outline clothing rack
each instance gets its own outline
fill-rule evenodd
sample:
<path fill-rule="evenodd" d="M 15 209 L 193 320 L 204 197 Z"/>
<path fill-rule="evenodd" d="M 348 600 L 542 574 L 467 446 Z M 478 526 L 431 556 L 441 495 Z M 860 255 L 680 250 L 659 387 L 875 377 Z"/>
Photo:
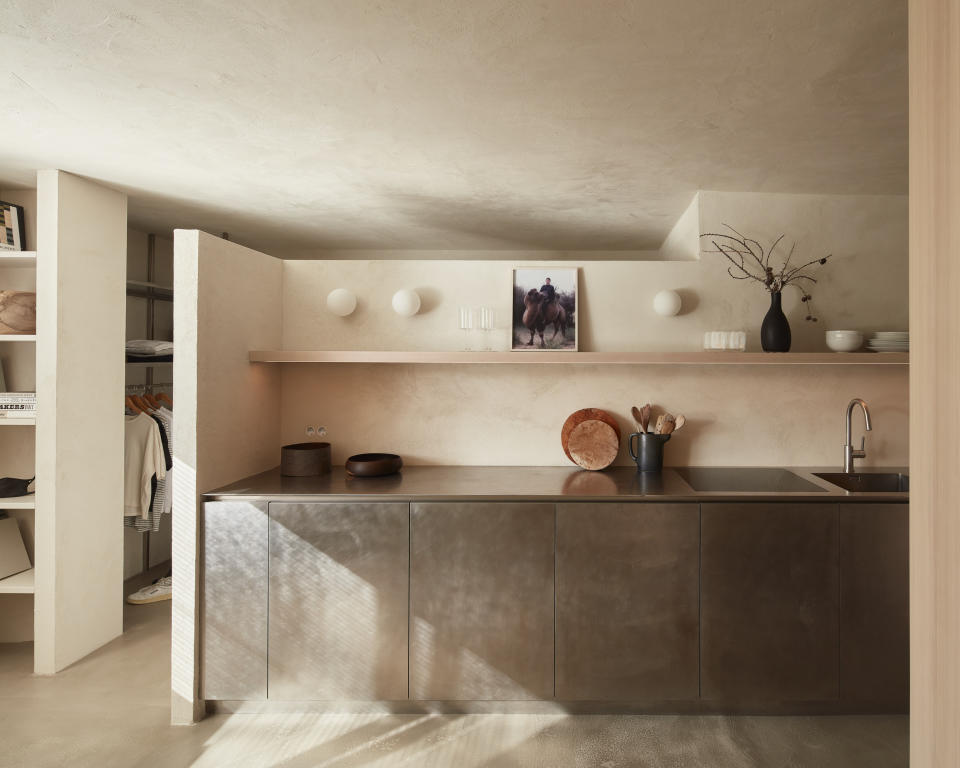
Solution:
<path fill-rule="evenodd" d="M 146 282 L 127 281 L 126 295 L 146 299 L 146 319 L 145 338 L 153 340 L 156 336 L 156 305 L 158 301 L 173 302 L 173 291 L 171 286 L 161 286 L 156 283 L 156 234 L 150 233 L 147 238 L 147 257 Z M 125 395 L 153 394 L 165 390 L 172 395 L 172 383 L 155 383 L 153 379 L 155 369 L 151 364 L 144 367 L 145 384 L 127 385 Z M 150 532 L 146 531 L 142 538 L 142 571 L 147 572 L 150 566 Z"/>
<path fill-rule="evenodd" d="M 171 382 L 158 382 L 160 383 L 138 384 L 128 384 L 125 388 L 127 394 L 151 393 L 156 389 L 172 389 L 173 385 Z"/>

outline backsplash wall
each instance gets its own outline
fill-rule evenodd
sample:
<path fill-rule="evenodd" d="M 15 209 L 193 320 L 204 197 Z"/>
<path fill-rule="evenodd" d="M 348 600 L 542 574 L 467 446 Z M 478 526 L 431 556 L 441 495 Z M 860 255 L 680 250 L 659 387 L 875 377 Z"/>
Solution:
<path fill-rule="evenodd" d="M 327 425 L 336 463 L 358 451 L 381 450 L 399 452 L 412 464 L 568 465 L 559 444 L 559 430 L 568 413 L 583 407 L 603 407 L 618 416 L 625 436 L 630 430 L 629 406 L 651 401 L 687 416 L 689 425 L 668 444 L 667 464 L 840 464 L 843 439 L 843 409 L 851 396 L 866 398 L 875 420 L 864 465 L 907 464 L 908 374 L 906 367 L 564 366 L 288 365 L 282 365 L 282 440 L 298 442 L 306 425 Z M 283 271 L 283 346 L 287 349 L 455 349 L 510 349 L 511 267 L 548 265 L 531 252 L 491 261 L 412 258 L 286 260 Z M 784 302 L 794 333 L 793 351 L 825 351 L 824 329 L 899 330 L 907 327 L 907 218 L 905 197 L 782 195 L 700 193 L 701 228 L 714 230 L 724 220 L 767 242 L 782 232 L 799 243 L 796 260 L 834 253 L 813 292 L 819 323 L 806 323 L 798 292 L 786 293 Z M 692 351 L 700 349 L 704 330 L 746 330 L 749 351 L 759 351 L 759 326 L 770 300 L 759 285 L 728 278 L 722 257 L 706 254 L 698 261 L 582 261 L 578 313 L 581 351 Z M 485 335 L 478 331 L 467 337 L 458 329 L 458 306 L 494 306 L 498 330 Z M 325 311 L 325 295 L 337 286 L 350 289 L 359 297 L 358 311 L 345 319 Z M 400 288 L 415 288 L 422 296 L 421 314 L 401 319 L 390 309 L 390 296 Z M 665 287 L 679 291 L 685 306 L 678 317 L 661 318 L 652 311 L 652 297 Z M 617 463 L 628 464 L 629 456 L 622 450 Z"/>
<path fill-rule="evenodd" d="M 560 429 L 568 413 L 583 407 L 601 407 L 616 415 L 624 438 L 633 430 L 629 406 L 650 401 L 687 416 L 687 426 L 666 445 L 665 462 L 674 465 L 841 465 L 844 436 L 844 409 L 851 396 L 864 397 L 871 409 L 874 429 L 868 436 L 864 466 L 908 464 L 907 367 L 888 368 L 595 366 L 286 365 L 282 366 L 282 436 L 284 443 L 304 441 L 304 425 L 326 425 L 335 465 L 357 452 L 383 451 L 400 453 L 409 464 L 572 466 L 560 448 Z M 623 448 L 617 464 L 630 464 L 630 457 Z M 862 434 L 861 416 L 856 416 L 855 436 Z"/>

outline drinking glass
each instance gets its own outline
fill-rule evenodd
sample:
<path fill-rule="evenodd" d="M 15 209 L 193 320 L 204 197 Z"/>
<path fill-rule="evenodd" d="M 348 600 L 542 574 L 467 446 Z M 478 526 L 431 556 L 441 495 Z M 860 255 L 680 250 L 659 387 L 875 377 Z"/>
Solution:
<path fill-rule="evenodd" d="M 462 305 L 459 309 L 459 329 L 464 332 L 464 351 L 471 351 L 471 337 L 474 325 L 474 312 L 472 307 Z"/>
<path fill-rule="evenodd" d="M 478 308 L 479 324 L 480 329 L 484 332 L 483 337 L 483 349 L 486 351 L 492 351 L 491 340 L 491 332 L 495 330 L 495 314 L 493 307 L 482 306 Z"/>

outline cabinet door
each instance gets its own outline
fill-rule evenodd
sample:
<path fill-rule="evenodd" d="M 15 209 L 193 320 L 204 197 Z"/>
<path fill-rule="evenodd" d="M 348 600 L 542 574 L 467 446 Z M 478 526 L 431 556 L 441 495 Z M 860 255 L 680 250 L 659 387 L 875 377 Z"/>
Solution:
<path fill-rule="evenodd" d="M 266 503 L 235 501 L 204 502 L 203 565 L 202 698 L 218 700 L 250 700 L 265 699 L 267 695 L 267 623 L 268 523 Z"/>
<path fill-rule="evenodd" d="M 560 700 L 657 701 L 698 699 L 699 693 L 698 621 L 699 599 L 699 506 L 695 504 L 594 504 L 558 504 L 557 521 L 557 621 L 556 696 Z"/>
<path fill-rule="evenodd" d="M 840 507 L 841 560 L 841 698 L 865 711 L 909 711 L 909 517 L 907 504 L 845 504 Z"/>
<path fill-rule="evenodd" d="M 281 700 L 401 700 L 407 698 L 407 645 L 409 510 L 407 503 L 270 503 L 269 698 Z"/>
<path fill-rule="evenodd" d="M 538 503 L 418 503 L 411 506 L 411 698 L 425 700 L 505 700 L 549 698 L 553 696 L 554 638 L 554 505 Z"/>
<path fill-rule="evenodd" d="M 833 504 L 791 503 L 720 503 L 702 505 L 701 578 L 701 626 L 702 698 L 738 704 L 837 700 L 839 693 L 839 639 L 838 506 Z"/>

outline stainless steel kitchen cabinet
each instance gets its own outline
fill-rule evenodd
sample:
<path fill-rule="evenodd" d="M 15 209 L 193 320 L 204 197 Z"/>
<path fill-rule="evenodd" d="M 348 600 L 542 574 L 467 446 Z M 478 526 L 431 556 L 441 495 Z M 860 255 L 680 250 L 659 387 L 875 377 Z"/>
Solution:
<path fill-rule="evenodd" d="M 408 697 L 408 631 L 409 505 L 405 503 L 319 503 L 270 503 L 269 539 L 269 698 L 279 700 L 402 700 Z"/>
<path fill-rule="evenodd" d="M 557 563 L 556 696 L 562 700 L 657 702 L 695 700 L 699 697 L 699 504 L 577 503 L 557 506 Z"/>
<path fill-rule="evenodd" d="M 208 501 L 203 506 L 202 691 L 203 698 L 215 700 L 261 700 L 267 698 L 267 651 L 268 549 L 267 545 L 268 507 L 266 502 L 236 501 Z"/>
<path fill-rule="evenodd" d="M 767 704 L 839 701 L 839 513 L 837 503 L 703 503 L 701 534 L 701 665 L 702 698 L 717 705 L 756 707 Z"/>
<path fill-rule="evenodd" d="M 871 504 L 851 503 L 840 505 L 841 617 L 840 631 L 841 699 L 856 711 L 906 713 L 909 709 L 909 505 L 884 503 Z"/>
<path fill-rule="evenodd" d="M 411 504 L 410 686 L 412 699 L 424 700 L 515 700 L 552 698 L 554 675 L 554 567 L 555 509 L 552 503 L 475 502 L 430 502 Z"/>

